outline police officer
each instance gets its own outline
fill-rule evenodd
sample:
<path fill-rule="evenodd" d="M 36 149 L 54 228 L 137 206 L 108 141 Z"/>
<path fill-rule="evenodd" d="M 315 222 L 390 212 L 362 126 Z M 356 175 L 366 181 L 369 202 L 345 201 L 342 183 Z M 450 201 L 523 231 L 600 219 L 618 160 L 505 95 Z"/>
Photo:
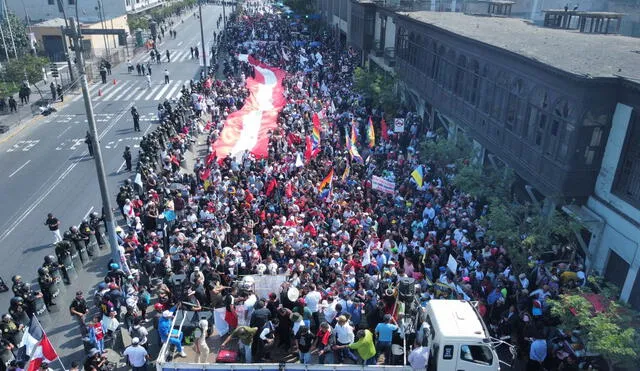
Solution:
<path fill-rule="evenodd" d="M 55 282 L 53 278 L 49 273 L 47 268 L 42 267 L 38 269 L 38 283 L 42 292 L 43 298 L 46 306 L 49 307 L 57 305 L 53 300 L 53 287 Z"/>
<path fill-rule="evenodd" d="M 88 312 L 88 307 L 82 291 L 77 291 L 75 297 L 71 303 L 69 307 L 70 313 L 74 318 L 79 325 L 82 334 L 84 337 L 88 333 L 87 328 L 85 322 L 85 317 Z"/>
<path fill-rule="evenodd" d="M 72 226 L 68 228 L 70 229 L 69 230 L 71 242 L 75 244 L 75 246 L 78 251 L 82 250 L 85 246 L 85 242 L 83 237 L 80 233 L 79 228 L 76 226 Z"/>
<path fill-rule="evenodd" d="M 11 299 L 10 302 L 9 313 L 12 317 L 16 323 L 26 326 L 29 324 L 30 320 L 29 315 L 27 314 L 24 300 L 22 297 L 16 296 Z"/>
<path fill-rule="evenodd" d="M 132 169 L 132 158 L 129 146 L 126 146 L 123 155 L 123 157 L 125 161 L 125 166 L 127 171 L 131 171 Z"/>
<path fill-rule="evenodd" d="M 22 277 L 19 275 L 14 275 L 12 278 L 13 285 L 12 286 L 12 292 L 13 292 L 15 296 L 22 297 L 23 299 L 27 297 L 29 292 L 29 289 L 26 284 L 22 281 Z"/>
<path fill-rule="evenodd" d="M 140 117 L 140 116 L 135 106 L 132 106 L 131 109 L 131 113 L 134 125 L 134 131 L 141 132 L 139 123 Z"/>
<path fill-rule="evenodd" d="M 103 220 L 103 218 L 99 216 L 100 215 L 96 212 L 91 212 L 90 217 L 89 224 L 93 230 L 95 234 L 96 239 L 99 246 L 105 245 L 105 242 L 102 235 L 101 230 L 101 224 Z"/>
<path fill-rule="evenodd" d="M 2 320 L 0 323 L 0 332 L 2 333 L 2 337 L 6 339 L 11 342 L 14 346 L 18 346 L 22 339 L 22 332 L 25 326 L 16 322 L 11 315 L 7 313 L 2 316 Z"/>
<path fill-rule="evenodd" d="M 87 144 L 88 148 L 89 156 L 92 157 L 93 157 L 93 147 L 92 138 L 89 132 L 89 131 L 86 132 L 85 143 Z"/>
<path fill-rule="evenodd" d="M 44 257 L 44 262 L 42 266 L 42 267 L 46 268 L 51 276 L 54 280 L 55 283 L 58 283 L 60 281 L 61 277 L 60 271 L 61 265 L 58 261 L 56 261 L 54 256 L 49 255 Z"/>

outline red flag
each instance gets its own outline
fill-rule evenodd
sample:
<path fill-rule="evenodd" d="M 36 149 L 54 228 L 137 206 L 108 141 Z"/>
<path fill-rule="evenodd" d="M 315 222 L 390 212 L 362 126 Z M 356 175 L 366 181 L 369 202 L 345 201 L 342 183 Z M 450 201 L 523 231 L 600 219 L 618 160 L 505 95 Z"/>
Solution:
<path fill-rule="evenodd" d="M 309 162 L 312 156 L 312 145 L 311 138 L 308 134 L 305 139 L 305 152 L 304 154 L 306 162 Z"/>
<path fill-rule="evenodd" d="M 216 154 L 217 153 L 213 152 L 207 156 L 206 161 L 206 166 L 210 166 L 215 160 L 216 156 Z"/>
<path fill-rule="evenodd" d="M 285 186 L 285 195 L 287 198 L 291 198 L 293 193 L 292 186 L 291 182 L 288 182 Z"/>
<path fill-rule="evenodd" d="M 209 177 L 211 173 L 211 169 L 207 168 L 205 168 L 202 172 L 200 176 L 201 180 L 206 181 Z"/>
<path fill-rule="evenodd" d="M 36 371 L 39 369 L 43 362 L 50 362 L 54 361 L 59 358 L 45 333 L 42 338 L 38 344 L 32 355 L 27 368 L 26 371 Z"/>
<path fill-rule="evenodd" d="M 387 132 L 388 130 L 386 122 L 384 118 L 382 118 L 381 121 L 380 126 L 381 124 L 381 135 L 384 140 L 389 140 L 388 132 Z"/>

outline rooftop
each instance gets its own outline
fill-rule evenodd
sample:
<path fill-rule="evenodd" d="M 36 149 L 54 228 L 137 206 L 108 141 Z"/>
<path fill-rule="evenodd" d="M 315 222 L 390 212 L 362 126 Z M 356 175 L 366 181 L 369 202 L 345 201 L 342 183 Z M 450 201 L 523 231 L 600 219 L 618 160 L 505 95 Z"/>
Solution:
<path fill-rule="evenodd" d="M 65 26 L 65 20 L 62 18 L 53 18 L 48 20 L 34 24 L 31 26 L 38 27 L 56 27 Z"/>
<path fill-rule="evenodd" d="M 437 324 L 432 317 L 431 321 L 435 328 L 445 337 L 465 337 L 476 338 L 480 340 L 488 337 L 488 334 L 485 334 L 484 328 L 476 312 L 473 308 L 471 303 L 459 300 L 430 300 L 428 306 L 438 319 Z"/>
<path fill-rule="evenodd" d="M 520 19 L 472 16 L 461 13 L 417 11 L 415 12 L 398 12 L 410 18 L 477 41 L 509 51 L 573 74 L 594 77 L 621 77 L 640 82 L 640 39 L 617 35 L 581 33 L 577 30 L 555 29 L 538 27 Z"/>

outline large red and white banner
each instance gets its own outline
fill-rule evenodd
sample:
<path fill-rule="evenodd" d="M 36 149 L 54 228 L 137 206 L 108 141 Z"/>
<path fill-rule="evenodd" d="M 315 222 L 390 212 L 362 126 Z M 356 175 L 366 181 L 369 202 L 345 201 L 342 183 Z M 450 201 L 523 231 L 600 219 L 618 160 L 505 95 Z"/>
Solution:
<path fill-rule="evenodd" d="M 268 156 L 269 131 L 273 131 L 277 126 L 277 116 L 286 103 L 283 93 L 282 81 L 286 73 L 279 69 L 271 67 L 249 56 L 241 55 L 240 60 L 246 60 L 255 67 L 255 78 L 247 78 L 246 85 L 250 93 L 241 110 L 232 113 L 228 117 L 219 138 L 213 143 L 212 148 L 218 160 L 223 159 L 230 155 L 239 159 L 247 149 L 257 158 L 263 158 Z"/>

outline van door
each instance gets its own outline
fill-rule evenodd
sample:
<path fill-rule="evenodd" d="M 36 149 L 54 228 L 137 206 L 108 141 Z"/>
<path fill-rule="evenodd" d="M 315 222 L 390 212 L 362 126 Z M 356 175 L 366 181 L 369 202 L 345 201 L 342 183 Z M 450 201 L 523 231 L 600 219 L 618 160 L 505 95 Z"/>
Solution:
<path fill-rule="evenodd" d="M 458 345 L 459 349 L 459 354 L 457 358 L 457 362 L 456 371 L 462 370 L 469 371 L 475 370 L 480 371 L 498 370 L 499 361 L 495 353 L 490 346 L 483 344 L 479 344 L 464 344 Z"/>
<path fill-rule="evenodd" d="M 458 355 L 458 344 L 449 344 L 445 343 L 439 346 L 439 352 L 437 360 L 437 371 L 458 371 L 457 367 L 456 369 Z"/>

